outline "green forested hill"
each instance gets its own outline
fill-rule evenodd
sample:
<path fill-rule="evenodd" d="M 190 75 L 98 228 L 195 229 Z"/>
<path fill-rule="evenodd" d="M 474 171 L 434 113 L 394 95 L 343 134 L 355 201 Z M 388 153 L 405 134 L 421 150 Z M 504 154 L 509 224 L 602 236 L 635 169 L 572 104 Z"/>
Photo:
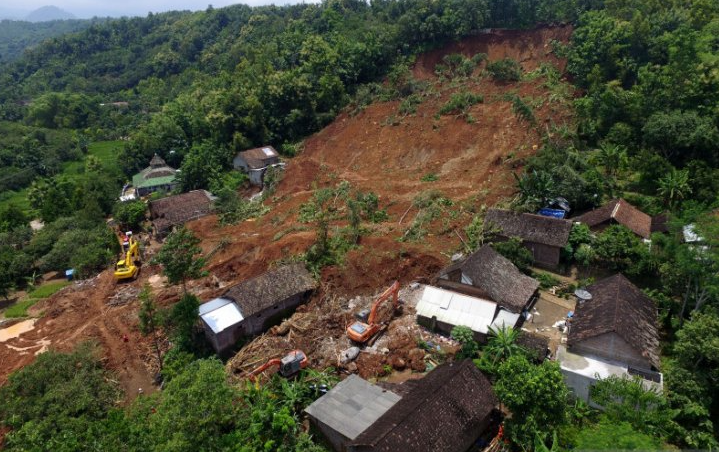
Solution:
<path fill-rule="evenodd" d="M 78 32 L 89 27 L 93 24 L 103 22 L 105 19 L 93 19 L 91 20 L 57 20 L 42 22 L 33 22 L 9 20 L 4 20 L 0 21 L 0 64 L 15 60 L 20 57 L 25 50 L 36 46 L 47 39 L 70 33 Z"/>

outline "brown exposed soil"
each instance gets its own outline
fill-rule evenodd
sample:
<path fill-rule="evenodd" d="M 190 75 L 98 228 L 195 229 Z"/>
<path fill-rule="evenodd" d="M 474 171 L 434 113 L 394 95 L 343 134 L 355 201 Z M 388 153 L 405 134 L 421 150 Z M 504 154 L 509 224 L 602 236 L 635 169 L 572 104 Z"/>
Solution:
<path fill-rule="evenodd" d="M 356 189 L 376 192 L 389 215 L 388 221 L 369 227 L 358 248 L 348 253 L 342 266 L 326 268 L 321 275 L 321 288 L 307 305 L 300 308 L 283 330 L 263 335 L 243 348 L 244 356 L 237 356 L 227 364 L 233 372 L 242 373 L 267 358 L 300 347 L 310 355 L 312 367 L 338 366 L 339 353 L 350 345 L 343 330 L 353 314 L 397 278 L 404 284 L 426 279 L 442 267 L 454 251 L 460 249 L 464 227 L 481 205 L 491 205 L 513 194 L 513 175 L 541 142 L 538 130 L 545 130 L 552 124 L 571 123 L 571 109 L 563 102 L 551 101 L 541 78 L 510 84 L 500 84 L 478 73 L 461 83 L 440 82 L 434 74 L 434 66 L 446 53 L 487 53 L 490 60 L 509 57 L 519 60 L 526 71 L 547 62 L 564 67 L 552 52 L 551 40 L 566 41 L 571 33 L 569 26 L 525 31 L 504 31 L 479 35 L 418 57 L 413 74 L 431 85 L 414 115 L 401 116 L 398 101 L 371 104 L 353 116 L 348 108 L 332 124 L 306 140 L 303 152 L 288 163 L 283 181 L 267 203 L 272 210 L 260 219 L 220 228 L 214 215 L 191 222 L 189 226 L 202 240 L 203 251 L 211 254 L 207 268 L 211 276 L 192 282 L 190 289 L 204 301 L 222 293 L 227 286 L 264 272 L 268 267 L 305 251 L 316 239 L 312 226 L 297 221 L 299 206 L 310 198 L 314 187 L 333 186 L 345 179 Z M 152 388 L 155 363 L 150 341 L 138 332 L 138 303 L 133 293 L 150 280 L 160 304 L 166 307 L 179 298 L 179 288 L 165 288 L 157 276 L 158 269 L 145 265 L 140 280 L 117 286 L 110 271 L 61 291 L 34 308 L 45 313 L 32 330 L 0 345 L 0 385 L 11 372 L 33 361 L 37 351 L 49 347 L 66 351 L 85 339 L 96 340 L 104 349 L 108 367 L 115 371 L 129 398 Z M 364 351 L 349 370 L 364 376 L 380 376 L 387 368 L 423 370 L 425 353 L 416 346 L 420 334 L 410 310 L 392 324 L 370 351 Z M 455 203 L 428 228 L 428 235 L 416 242 L 397 242 L 419 212 L 411 204 L 417 194 L 434 189 Z M 458 115 L 436 116 L 442 105 L 459 89 L 483 95 L 485 101 L 469 108 L 473 123 Z M 511 92 L 533 103 L 536 128 L 516 115 L 504 95 Z M 421 182 L 422 175 L 436 174 L 437 181 Z"/>

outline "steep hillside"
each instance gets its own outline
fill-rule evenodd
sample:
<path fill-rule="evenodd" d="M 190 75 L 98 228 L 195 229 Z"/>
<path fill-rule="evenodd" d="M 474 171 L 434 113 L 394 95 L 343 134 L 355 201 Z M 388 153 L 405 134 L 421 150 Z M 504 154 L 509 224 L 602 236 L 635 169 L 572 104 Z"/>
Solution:
<path fill-rule="evenodd" d="M 525 72 L 549 63 L 562 65 L 552 52 L 550 40 L 566 41 L 572 29 L 565 27 L 514 33 L 496 33 L 481 35 L 420 57 L 412 72 L 427 81 L 415 113 L 399 114 L 401 100 L 373 103 L 362 109 L 349 107 L 333 123 L 308 139 L 301 154 L 289 162 L 282 181 L 268 205 L 272 210 L 260 219 L 220 228 L 214 215 L 189 224 L 202 240 L 202 248 L 213 255 L 207 267 L 211 276 L 191 283 L 192 291 L 205 300 L 220 294 L 225 287 L 261 273 L 275 262 L 303 253 L 315 240 L 314 226 L 298 221 L 299 206 L 308 200 L 316 188 L 347 181 L 356 189 L 376 192 L 389 220 L 369 226 L 357 249 L 348 252 L 343 265 L 322 271 L 322 290 L 310 306 L 330 297 L 372 294 L 395 278 L 405 282 L 429 277 L 446 263 L 448 255 L 462 247 L 463 228 L 482 205 L 491 205 L 512 195 L 512 176 L 541 141 L 539 130 L 548 131 L 555 125 L 571 123 L 572 115 L 564 97 L 552 96 L 562 84 L 539 72 L 526 73 L 521 82 L 498 82 L 486 73 L 486 63 L 481 63 L 470 76 L 450 80 L 433 74 L 432 64 L 459 50 L 471 57 L 477 49 L 490 55 L 489 62 L 507 56 L 518 57 Z M 137 302 L 134 298 L 143 283 L 150 281 L 163 306 L 178 299 L 177 288 L 164 288 L 156 267 L 144 266 L 140 281 L 115 286 L 109 272 L 62 292 L 33 309 L 46 312 L 31 331 L 0 346 L 0 357 L 5 364 L 0 375 L 1 383 L 9 372 L 33 360 L 35 351 L 48 346 L 65 349 L 84 339 L 94 338 L 105 346 L 109 366 L 117 371 L 129 396 L 149 384 L 153 359 L 149 343 L 137 331 Z M 427 233 L 422 239 L 399 242 L 422 209 L 412 207 L 415 197 L 433 191 L 448 199 L 442 214 L 426 225 Z M 468 108 L 463 114 L 438 115 L 438 111 L 459 91 L 484 96 L 484 101 Z M 532 121 L 512 111 L 517 97 L 532 106 Z M 311 344 L 303 344 L 311 355 L 315 352 Z M 325 363 L 318 351 L 315 364 Z"/>

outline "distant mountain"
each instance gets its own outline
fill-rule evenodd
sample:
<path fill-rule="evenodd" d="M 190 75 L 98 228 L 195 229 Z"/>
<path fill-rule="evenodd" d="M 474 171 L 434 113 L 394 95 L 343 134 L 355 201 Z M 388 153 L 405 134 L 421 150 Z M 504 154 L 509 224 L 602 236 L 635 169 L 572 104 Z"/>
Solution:
<path fill-rule="evenodd" d="M 0 64 L 14 60 L 22 55 L 25 50 L 36 46 L 47 39 L 60 36 L 65 34 L 78 32 L 90 27 L 91 25 L 105 22 L 108 19 L 94 18 L 96 19 L 84 20 L 77 19 L 71 20 L 59 20 L 39 22 L 33 23 L 25 21 L 0 20 Z"/>
<path fill-rule="evenodd" d="M 25 18 L 26 21 L 33 22 L 41 22 L 57 20 L 61 20 L 76 19 L 76 16 L 55 6 L 44 6 L 28 14 Z"/>

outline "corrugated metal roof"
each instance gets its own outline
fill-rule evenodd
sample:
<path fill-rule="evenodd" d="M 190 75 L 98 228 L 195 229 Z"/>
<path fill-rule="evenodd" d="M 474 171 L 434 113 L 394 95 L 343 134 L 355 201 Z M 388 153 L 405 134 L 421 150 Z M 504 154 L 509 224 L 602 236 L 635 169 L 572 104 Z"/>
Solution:
<path fill-rule="evenodd" d="M 215 334 L 219 333 L 225 330 L 225 329 L 242 321 L 244 318 L 237 305 L 229 299 L 217 298 L 199 306 L 199 315 L 210 327 Z"/>
<path fill-rule="evenodd" d="M 494 330 L 502 329 L 503 326 L 507 328 L 514 328 L 519 320 L 520 314 L 516 314 L 511 312 L 504 309 L 500 309 L 491 325 Z"/>
<path fill-rule="evenodd" d="M 308 414 L 344 436 L 350 440 L 354 439 L 371 425 L 400 400 L 400 396 L 372 384 L 355 375 L 351 375 L 341 382 L 326 394 L 305 409 Z"/>
<path fill-rule="evenodd" d="M 496 303 L 486 300 L 430 286 L 425 286 L 423 294 L 416 308 L 417 315 L 429 318 L 436 317 L 437 321 L 443 322 L 456 326 L 466 326 L 476 332 L 487 334 L 489 326 L 494 318 L 497 307 Z"/>

